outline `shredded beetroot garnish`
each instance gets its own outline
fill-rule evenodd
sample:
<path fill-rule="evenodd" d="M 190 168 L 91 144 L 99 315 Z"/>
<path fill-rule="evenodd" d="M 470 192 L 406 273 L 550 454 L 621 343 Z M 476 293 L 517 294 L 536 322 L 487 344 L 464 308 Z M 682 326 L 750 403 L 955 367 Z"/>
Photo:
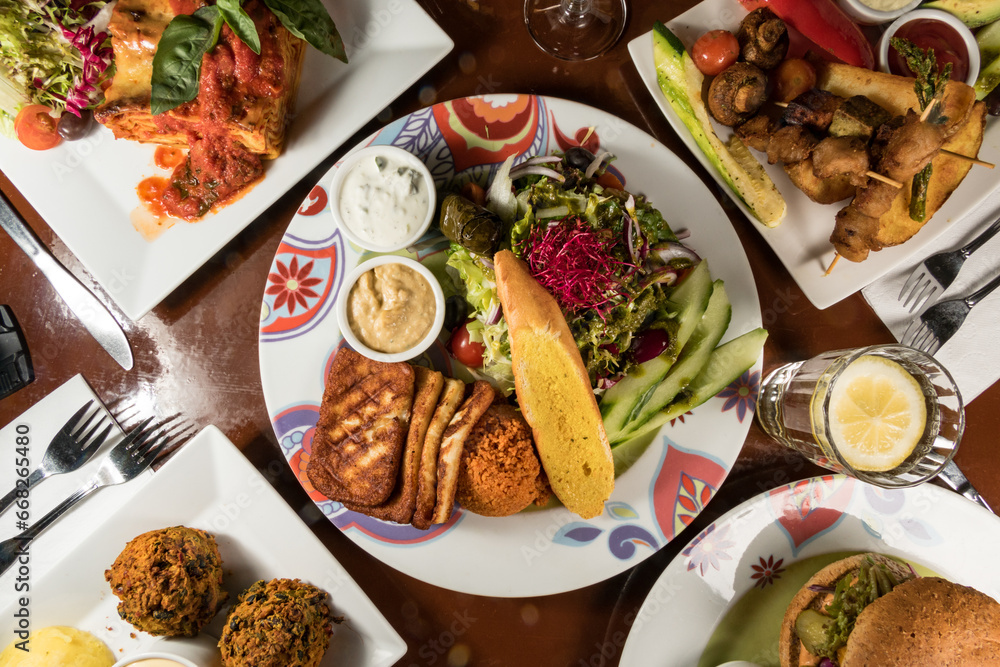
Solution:
<path fill-rule="evenodd" d="M 540 284 L 552 293 L 564 311 L 575 313 L 592 308 L 603 320 L 609 310 L 629 297 L 621 281 L 622 274 L 633 266 L 613 256 L 612 249 L 619 240 L 610 229 L 594 229 L 585 221 L 577 217 L 568 217 L 543 227 L 535 227 L 528 238 L 525 259 L 532 274 Z"/>

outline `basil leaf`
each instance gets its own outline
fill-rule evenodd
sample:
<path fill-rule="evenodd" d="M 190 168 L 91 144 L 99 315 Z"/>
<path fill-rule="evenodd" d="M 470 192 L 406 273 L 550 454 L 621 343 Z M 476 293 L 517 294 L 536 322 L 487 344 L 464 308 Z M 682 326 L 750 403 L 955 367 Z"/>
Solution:
<path fill-rule="evenodd" d="M 264 4 L 277 16 L 286 29 L 296 36 L 304 40 L 317 49 L 346 63 L 347 57 L 342 39 L 332 19 L 320 0 L 264 0 Z"/>
<path fill-rule="evenodd" d="M 161 36 L 153 60 L 151 83 L 151 111 L 153 115 L 161 114 L 195 98 L 198 94 L 202 57 L 217 42 L 222 23 L 222 18 L 216 6 L 204 6 L 191 15 L 179 15 L 173 18 Z"/>
<path fill-rule="evenodd" d="M 260 40 L 253 20 L 241 6 L 241 0 L 218 0 L 216 6 L 225 22 L 240 39 L 256 54 L 260 55 Z"/>

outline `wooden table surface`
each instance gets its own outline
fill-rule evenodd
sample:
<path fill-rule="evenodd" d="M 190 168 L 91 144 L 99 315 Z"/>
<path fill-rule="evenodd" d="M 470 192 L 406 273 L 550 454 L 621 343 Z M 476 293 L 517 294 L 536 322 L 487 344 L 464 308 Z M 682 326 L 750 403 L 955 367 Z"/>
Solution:
<path fill-rule="evenodd" d="M 262 293 L 273 256 L 290 219 L 311 188 L 345 150 L 389 120 L 433 103 L 469 95 L 500 92 L 534 93 L 570 99 L 610 112 L 646 130 L 684 159 L 720 200 L 743 244 L 755 276 L 763 320 L 770 334 L 764 352 L 765 370 L 830 349 L 893 342 L 889 332 L 858 293 L 823 311 L 813 307 L 757 232 L 693 159 L 659 112 L 628 57 L 627 41 L 648 31 L 656 19 L 666 21 L 695 4 L 690 0 L 632 0 L 626 34 L 607 55 L 587 63 L 566 63 L 542 54 L 527 36 L 518 0 L 419 0 L 423 7 L 456 43 L 451 53 L 279 200 L 145 317 L 129 322 L 82 268 L 79 262 L 1 173 L 0 187 L 55 256 L 97 294 L 123 322 L 136 358 L 134 369 L 125 372 L 93 340 L 9 237 L 0 234 L 0 302 L 12 307 L 29 342 L 37 378 L 32 384 L 0 402 L 0 428 L 78 372 L 106 402 L 121 398 L 152 403 L 160 416 L 180 412 L 196 425 L 216 424 L 265 475 L 362 587 L 409 645 L 400 665 L 616 665 L 632 619 L 654 580 L 680 549 L 706 525 L 736 504 L 765 490 L 818 473 L 819 469 L 767 438 L 754 422 L 733 471 L 704 513 L 669 545 L 633 568 L 603 582 L 568 593 L 536 598 L 497 599 L 450 592 L 411 578 L 375 560 L 322 517 L 296 481 L 280 453 L 263 399 L 257 360 L 257 331 Z M 967 427 L 956 461 L 990 504 L 1000 508 L 1000 457 L 993 450 L 1000 427 L 1000 385 L 994 385 L 967 407 Z"/>

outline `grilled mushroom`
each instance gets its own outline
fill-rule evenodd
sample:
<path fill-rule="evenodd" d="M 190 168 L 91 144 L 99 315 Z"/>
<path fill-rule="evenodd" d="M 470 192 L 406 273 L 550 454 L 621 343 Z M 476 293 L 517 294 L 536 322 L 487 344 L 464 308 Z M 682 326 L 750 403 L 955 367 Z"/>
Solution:
<path fill-rule="evenodd" d="M 767 96 L 767 77 L 761 69 L 749 63 L 736 62 L 713 79 L 709 88 L 708 105 L 712 116 L 719 122 L 728 126 L 732 126 L 753 116 L 765 101 Z"/>
<path fill-rule="evenodd" d="M 786 24 L 770 8 L 762 7 L 748 14 L 740 24 L 737 34 L 743 60 L 766 70 L 774 69 L 784 58 L 789 46 L 789 38 Z"/>

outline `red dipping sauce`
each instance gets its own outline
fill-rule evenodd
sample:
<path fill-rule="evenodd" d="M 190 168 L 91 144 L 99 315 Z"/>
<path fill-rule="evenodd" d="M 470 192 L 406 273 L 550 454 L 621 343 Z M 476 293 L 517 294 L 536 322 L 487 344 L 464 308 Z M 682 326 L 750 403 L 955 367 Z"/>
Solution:
<path fill-rule="evenodd" d="M 894 36 L 909 40 L 922 50 L 933 49 L 940 70 L 948 63 L 952 63 L 951 79 L 964 82 L 968 74 L 968 61 L 969 55 L 962 37 L 955 29 L 943 22 L 932 19 L 918 19 L 900 26 Z M 915 76 L 906 64 L 905 59 L 890 45 L 888 58 L 890 71 L 894 74 L 905 76 Z"/>

